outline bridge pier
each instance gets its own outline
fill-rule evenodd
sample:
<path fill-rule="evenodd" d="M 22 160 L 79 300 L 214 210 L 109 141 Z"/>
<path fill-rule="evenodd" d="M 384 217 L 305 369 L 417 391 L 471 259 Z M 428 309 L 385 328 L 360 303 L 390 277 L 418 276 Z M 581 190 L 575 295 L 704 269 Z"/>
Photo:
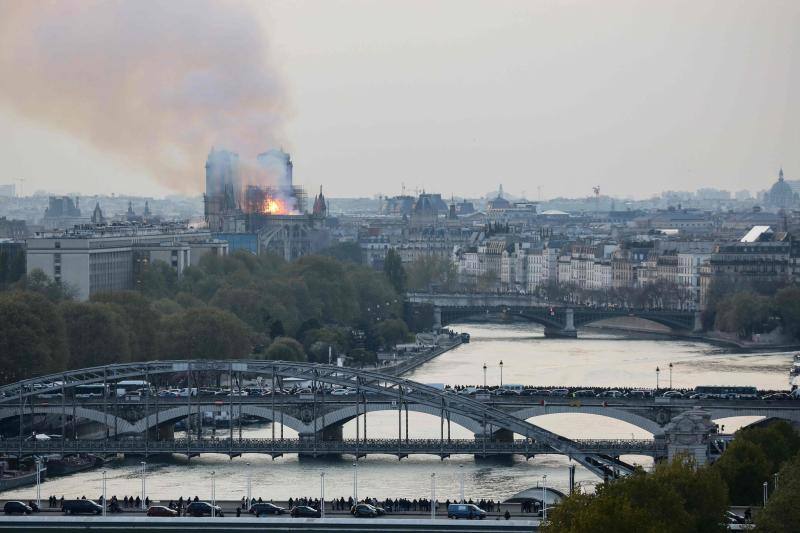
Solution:
<path fill-rule="evenodd" d="M 316 438 L 317 442 L 321 443 L 325 441 L 332 442 L 343 442 L 343 424 L 338 424 L 329 426 L 315 433 L 300 433 L 299 438 L 305 441 L 312 442 Z M 316 457 L 315 454 L 302 453 L 298 454 L 299 459 Z"/>
<path fill-rule="evenodd" d="M 692 331 L 694 333 L 699 333 L 703 331 L 702 317 L 702 313 L 699 311 L 694 311 L 694 323 Z"/>
<path fill-rule="evenodd" d="M 577 338 L 577 331 L 574 324 L 574 310 L 568 307 L 565 311 L 565 324 L 563 328 L 557 328 L 549 326 L 545 327 L 544 335 L 548 338 Z"/>
<path fill-rule="evenodd" d="M 710 412 L 699 407 L 695 407 L 674 417 L 670 423 L 664 428 L 664 432 L 667 444 L 667 459 L 671 461 L 675 457 L 681 455 L 691 457 L 699 467 L 708 463 L 710 453 L 709 449 L 710 435 L 716 431 L 716 424 L 712 421 Z"/>
<path fill-rule="evenodd" d="M 433 309 L 433 329 L 437 331 L 442 328 L 442 312 L 441 307 L 435 306 Z"/>

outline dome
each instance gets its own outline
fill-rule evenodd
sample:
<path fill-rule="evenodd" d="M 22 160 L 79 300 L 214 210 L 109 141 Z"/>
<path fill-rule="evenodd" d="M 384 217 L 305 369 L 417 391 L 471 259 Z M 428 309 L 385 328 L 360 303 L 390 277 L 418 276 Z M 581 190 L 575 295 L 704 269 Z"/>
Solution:
<path fill-rule="evenodd" d="M 775 182 L 767 194 L 767 204 L 774 207 L 783 208 L 788 208 L 796 203 L 796 198 L 789 184 L 785 182 L 782 168 L 779 173 L 779 177 L 777 182 Z"/>

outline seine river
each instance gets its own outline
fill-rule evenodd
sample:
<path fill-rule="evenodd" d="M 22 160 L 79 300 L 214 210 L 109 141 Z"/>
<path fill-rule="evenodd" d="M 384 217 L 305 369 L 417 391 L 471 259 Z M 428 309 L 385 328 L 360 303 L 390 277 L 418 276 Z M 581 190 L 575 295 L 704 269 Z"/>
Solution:
<path fill-rule="evenodd" d="M 499 361 L 503 361 L 503 380 L 505 384 L 656 387 L 656 366 L 661 367 L 660 387 L 669 386 L 668 364 L 673 362 L 672 381 L 675 388 L 709 384 L 755 385 L 761 388 L 785 389 L 792 353 L 740 354 L 704 343 L 669 340 L 632 339 L 596 331 L 581 331 L 581 340 L 544 339 L 542 329 L 529 325 L 452 325 L 454 330 L 470 332 L 472 342 L 453 350 L 417 369 L 409 378 L 426 383 L 483 384 L 483 363 L 487 365 L 487 384 L 500 383 Z M 320 472 L 325 472 L 327 497 L 351 496 L 354 467 L 349 459 L 301 459 L 291 455 L 273 460 L 269 456 L 247 455 L 230 460 L 226 456 L 206 455 L 188 461 L 180 456 L 166 462 L 148 463 L 147 492 L 153 499 L 168 500 L 182 495 L 210 499 L 212 470 L 215 474 L 217 500 L 239 499 L 246 494 L 247 474 L 252 474 L 253 496 L 284 501 L 287 497 L 319 496 Z M 358 497 L 429 497 L 432 473 L 436 474 L 437 496 L 440 500 L 457 498 L 463 476 L 466 497 L 504 499 L 540 483 L 543 475 L 547 475 L 547 485 L 566 490 L 568 483 L 568 460 L 562 456 L 550 455 L 527 460 L 475 462 L 471 456 L 456 456 L 443 460 L 428 456 L 411 456 L 400 461 L 390 456 L 370 456 L 358 462 Z M 561 414 L 532 418 L 537 425 L 571 438 L 649 438 L 650 434 L 634 426 L 604 417 L 576 414 Z M 45 482 L 42 487 L 43 498 L 53 494 L 59 496 L 97 498 L 101 493 L 101 471 L 95 470 Z M 140 491 L 139 461 L 133 459 L 107 465 L 108 495 L 137 495 Z M 410 412 L 410 438 L 439 438 L 439 418 Z M 368 437 L 396 436 L 397 413 L 370 413 L 368 421 Z M 269 438 L 272 433 L 269 425 L 245 427 L 245 436 Z M 36 489 L 29 487 L 3 493 L 3 497 L 33 498 Z M 590 484 L 598 480 L 579 466 L 575 478 L 582 484 Z M 453 438 L 472 438 L 472 433 L 453 424 L 451 434 Z M 753 419 L 725 419 L 726 431 Z M 626 457 L 630 460 L 649 467 L 653 463 L 648 457 Z M 355 437 L 355 422 L 345 425 L 345 437 Z M 292 430 L 285 428 L 285 437 L 296 436 Z M 224 438 L 225 429 L 217 434 Z"/>

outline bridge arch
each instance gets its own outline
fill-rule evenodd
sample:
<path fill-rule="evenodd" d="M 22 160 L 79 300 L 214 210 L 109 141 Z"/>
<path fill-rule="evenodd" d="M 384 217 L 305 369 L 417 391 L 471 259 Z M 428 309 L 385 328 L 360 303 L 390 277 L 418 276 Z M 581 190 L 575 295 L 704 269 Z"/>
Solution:
<path fill-rule="evenodd" d="M 178 406 L 165 410 L 150 414 L 132 424 L 133 432 L 139 433 L 165 423 L 183 419 L 190 415 L 200 412 L 213 411 L 226 412 L 230 411 L 230 406 L 226 405 L 199 405 L 186 405 Z M 240 414 L 249 415 L 279 423 L 283 420 L 283 425 L 300 433 L 308 430 L 308 426 L 295 417 L 279 410 L 272 411 L 272 407 L 247 404 L 233 406 L 234 416 Z"/>
<path fill-rule="evenodd" d="M 74 410 L 75 417 L 96 422 L 106 427 L 112 428 L 116 427 L 119 434 L 135 432 L 133 425 L 123 418 L 116 417 L 112 414 L 104 414 L 103 412 L 81 406 L 76 406 Z M 61 406 L 32 405 L 24 410 L 23 416 L 42 414 L 52 414 L 72 416 L 74 411 L 71 406 L 65 413 Z M 19 410 L 14 408 L 2 408 L 0 411 L 0 420 L 16 417 L 20 415 Z"/>
<path fill-rule="evenodd" d="M 566 413 L 579 414 L 588 414 L 602 416 L 626 422 L 650 433 L 657 437 L 664 434 L 663 428 L 656 422 L 636 413 L 629 411 L 611 407 L 593 406 L 587 406 L 575 407 L 567 405 L 536 405 L 530 406 L 512 413 L 516 417 L 526 420 L 532 417 L 547 415 Z"/>
<path fill-rule="evenodd" d="M 360 405 L 357 409 L 355 405 L 349 405 L 338 410 L 326 414 L 322 416 L 317 417 L 317 431 L 330 427 L 343 424 L 355 418 L 365 412 L 364 405 Z M 455 413 L 450 413 L 450 421 L 470 431 L 475 434 L 481 433 L 484 429 L 480 422 L 468 417 Z M 441 408 L 422 404 L 408 403 L 408 412 L 413 412 L 427 414 L 437 417 L 441 417 Z M 394 412 L 398 411 L 398 407 L 389 402 L 385 403 L 377 403 L 371 402 L 366 404 L 366 412 Z M 312 421 L 311 430 L 313 431 L 314 425 Z M 402 409 L 405 410 L 405 402 Z"/>

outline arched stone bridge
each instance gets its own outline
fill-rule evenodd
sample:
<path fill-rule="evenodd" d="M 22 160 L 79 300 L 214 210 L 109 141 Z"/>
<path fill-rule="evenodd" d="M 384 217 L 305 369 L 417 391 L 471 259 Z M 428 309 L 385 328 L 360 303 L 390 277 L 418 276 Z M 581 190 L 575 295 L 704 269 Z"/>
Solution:
<path fill-rule="evenodd" d="M 518 317 L 544 326 L 546 336 L 573 337 L 577 336 L 577 329 L 590 323 L 611 318 L 632 317 L 643 319 L 683 332 L 698 332 L 703 330 L 699 311 L 664 311 L 647 309 L 594 307 L 553 305 L 531 295 L 469 293 L 455 294 L 409 293 L 405 298 L 410 307 L 432 307 L 434 326 L 441 327 L 456 321 L 468 319 L 474 320 L 498 314 L 508 317 Z"/>

